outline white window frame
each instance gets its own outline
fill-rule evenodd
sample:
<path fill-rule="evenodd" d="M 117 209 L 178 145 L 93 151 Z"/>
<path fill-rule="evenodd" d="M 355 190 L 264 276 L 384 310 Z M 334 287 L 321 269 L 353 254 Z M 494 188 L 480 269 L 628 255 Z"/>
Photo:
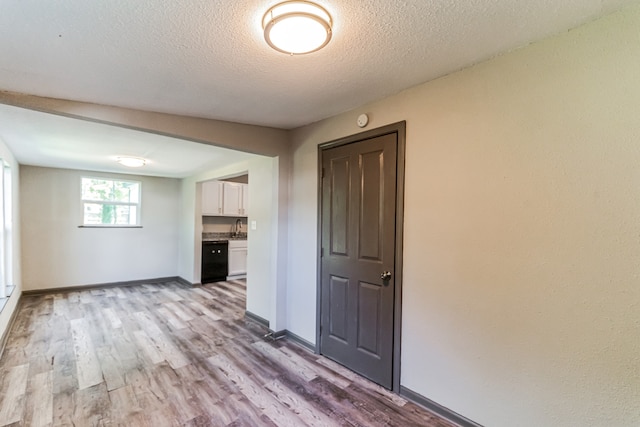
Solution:
<path fill-rule="evenodd" d="M 80 188 L 81 210 L 82 223 L 81 227 L 90 228 L 138 228 L 142 227 L 141 220 L 142 190 L 142 183 L 141 181 L 109 177 L 95 176 L 82 176 L 80 180 Z M 83 198 L 82 185 L 84 179 L 91 179 L 107 181 L 128 183 L 133 184 L 137 184 L 139 193 L 138 202 L 122 202 L 105 200 L 103 201 Z M 136 213 L 135 224 L 97 224 L 87 223 L 85 217 L 85 203 L 106 205 L 127 206 L 136 206 Z"/>
<path fill-rule="evenodd" d="M 0 299 L 5 300 L 0 306 L 0 310 L 10 293 L 13 283 L 13 256 L 12 203 L 12 186 L 11 165 L 4 160 L 0 158 L 0 166 L 2 170 L 0 172 L 0 249 L 2 253 L 0 255 Z"/>

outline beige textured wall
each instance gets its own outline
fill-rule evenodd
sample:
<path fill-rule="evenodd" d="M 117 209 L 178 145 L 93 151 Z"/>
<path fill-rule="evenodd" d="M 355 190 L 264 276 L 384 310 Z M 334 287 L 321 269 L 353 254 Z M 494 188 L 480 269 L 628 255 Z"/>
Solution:
<path fill-rule="evenodd" d="M 359 113 L 368 112 L 372 121 L 367 129 L 406 119 L 407 135 L 402 356 L 402 385 L 481 424 L 491 426 L 640 426 L 640 167 L 640 7 L 632 7 L 579 28 L 345 114 L 296 130 L 293 135 L 293 162 L 289 238 L 288 328 L 314 342 L 317 181 L 317 144 L 360 131 L 354 123 Z"/>

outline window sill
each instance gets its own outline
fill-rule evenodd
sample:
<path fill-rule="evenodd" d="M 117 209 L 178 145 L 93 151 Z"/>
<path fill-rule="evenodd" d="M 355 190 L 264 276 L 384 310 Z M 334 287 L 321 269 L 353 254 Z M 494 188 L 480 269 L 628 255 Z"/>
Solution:
<path fill-rule="evenodd" d="M 1 313 L 5 306 L 13 292 L 15 288 L 15 286 L 7 286 L 6 291 L 6 297 L 2 298 L 0 298 L 0 311 Z"/>
<path fill-rule="evenodd" d="M 144 227 L 140 225 L 132 226 L 122 225 L 124 226 L 116 225 L 81 225 L 77 227 L 80 228 L 103 228 L 107 229 L 120 228 L 142 228 Z"/>

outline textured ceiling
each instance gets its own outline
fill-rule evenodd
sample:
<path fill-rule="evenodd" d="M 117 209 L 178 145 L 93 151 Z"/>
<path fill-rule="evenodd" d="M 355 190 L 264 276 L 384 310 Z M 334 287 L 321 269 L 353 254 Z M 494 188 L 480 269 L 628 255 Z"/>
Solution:
<path fill-rule="evenodd" d="M 334 17 L 334 38 L 325 49 L 310 55 L 292 57 L 272 51 L 263 40 L 260 22 L 265 9 L 279 1 L 251 0 L 104 0 L 98 1 L 76 0 L 45 1 L 39 0 L 1 0 L 0 5 L 0 90 L 50 97 L 284 128 L 301 126 L 353 108 L 462 68 L 490 57 L 573 27 L 637 0 L 318 0 Z"/>
<path fill-rule="evenodd" d="M 305 56 L 289 56 L 274 51 L 264 42 L 260 23 L 266 9 L 281 0 L 98 0 L 0 0 L 0 90 L 41 96 L 289 129 L 314 122 L 387 96 L 537 40 L 566 30 L 640 0 L 318 0 L 334 17 L 333 37 L 326 49 Z M 248 155 L 210 146 L 18 108 L 0 105 L 0 137 L 10 148 L 21 164 L 175 177 L 186 177 L 203 170 L 247 159 Z M 149 165 L 139 169 L 127 169 L 113 162 L 114 156 L 129 154 L 150 159 Z"/>

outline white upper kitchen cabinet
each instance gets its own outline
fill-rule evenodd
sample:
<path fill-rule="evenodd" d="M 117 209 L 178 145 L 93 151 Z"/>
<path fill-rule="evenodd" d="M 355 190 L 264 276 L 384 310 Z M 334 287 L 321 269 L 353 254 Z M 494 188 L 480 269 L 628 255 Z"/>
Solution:
<path fill-rule="evenodd" d="M 241 209 L 241 205 L 242 191 L 241 184 L 237 183 L 229 182 L 224 182 L 223 199 L 223 214 L 230 216 L 240 216 L 242 213 Z"/>
<path fill-rule="evenodd" d="M 248 217 L 248 184 L 222 181 L 209 181 L 202 183 L 202 215 L 209 216 L 221 216 Z"/>
<path fill-rule="evenodd" d="M 219 181 L 208 181 L 202 183 L 202 215 L 213 216 L 219 216 L 223 214 L 223 182 Z"/>
<path fill-rule="evenodd" d="M 228 216 L 240 216 L 247 217 L 248 215 L 247 207 L 248 201 L 248 185 L 246 184 L 230 182 L 224 182 L 223 197 L 223 215 Z"/>

